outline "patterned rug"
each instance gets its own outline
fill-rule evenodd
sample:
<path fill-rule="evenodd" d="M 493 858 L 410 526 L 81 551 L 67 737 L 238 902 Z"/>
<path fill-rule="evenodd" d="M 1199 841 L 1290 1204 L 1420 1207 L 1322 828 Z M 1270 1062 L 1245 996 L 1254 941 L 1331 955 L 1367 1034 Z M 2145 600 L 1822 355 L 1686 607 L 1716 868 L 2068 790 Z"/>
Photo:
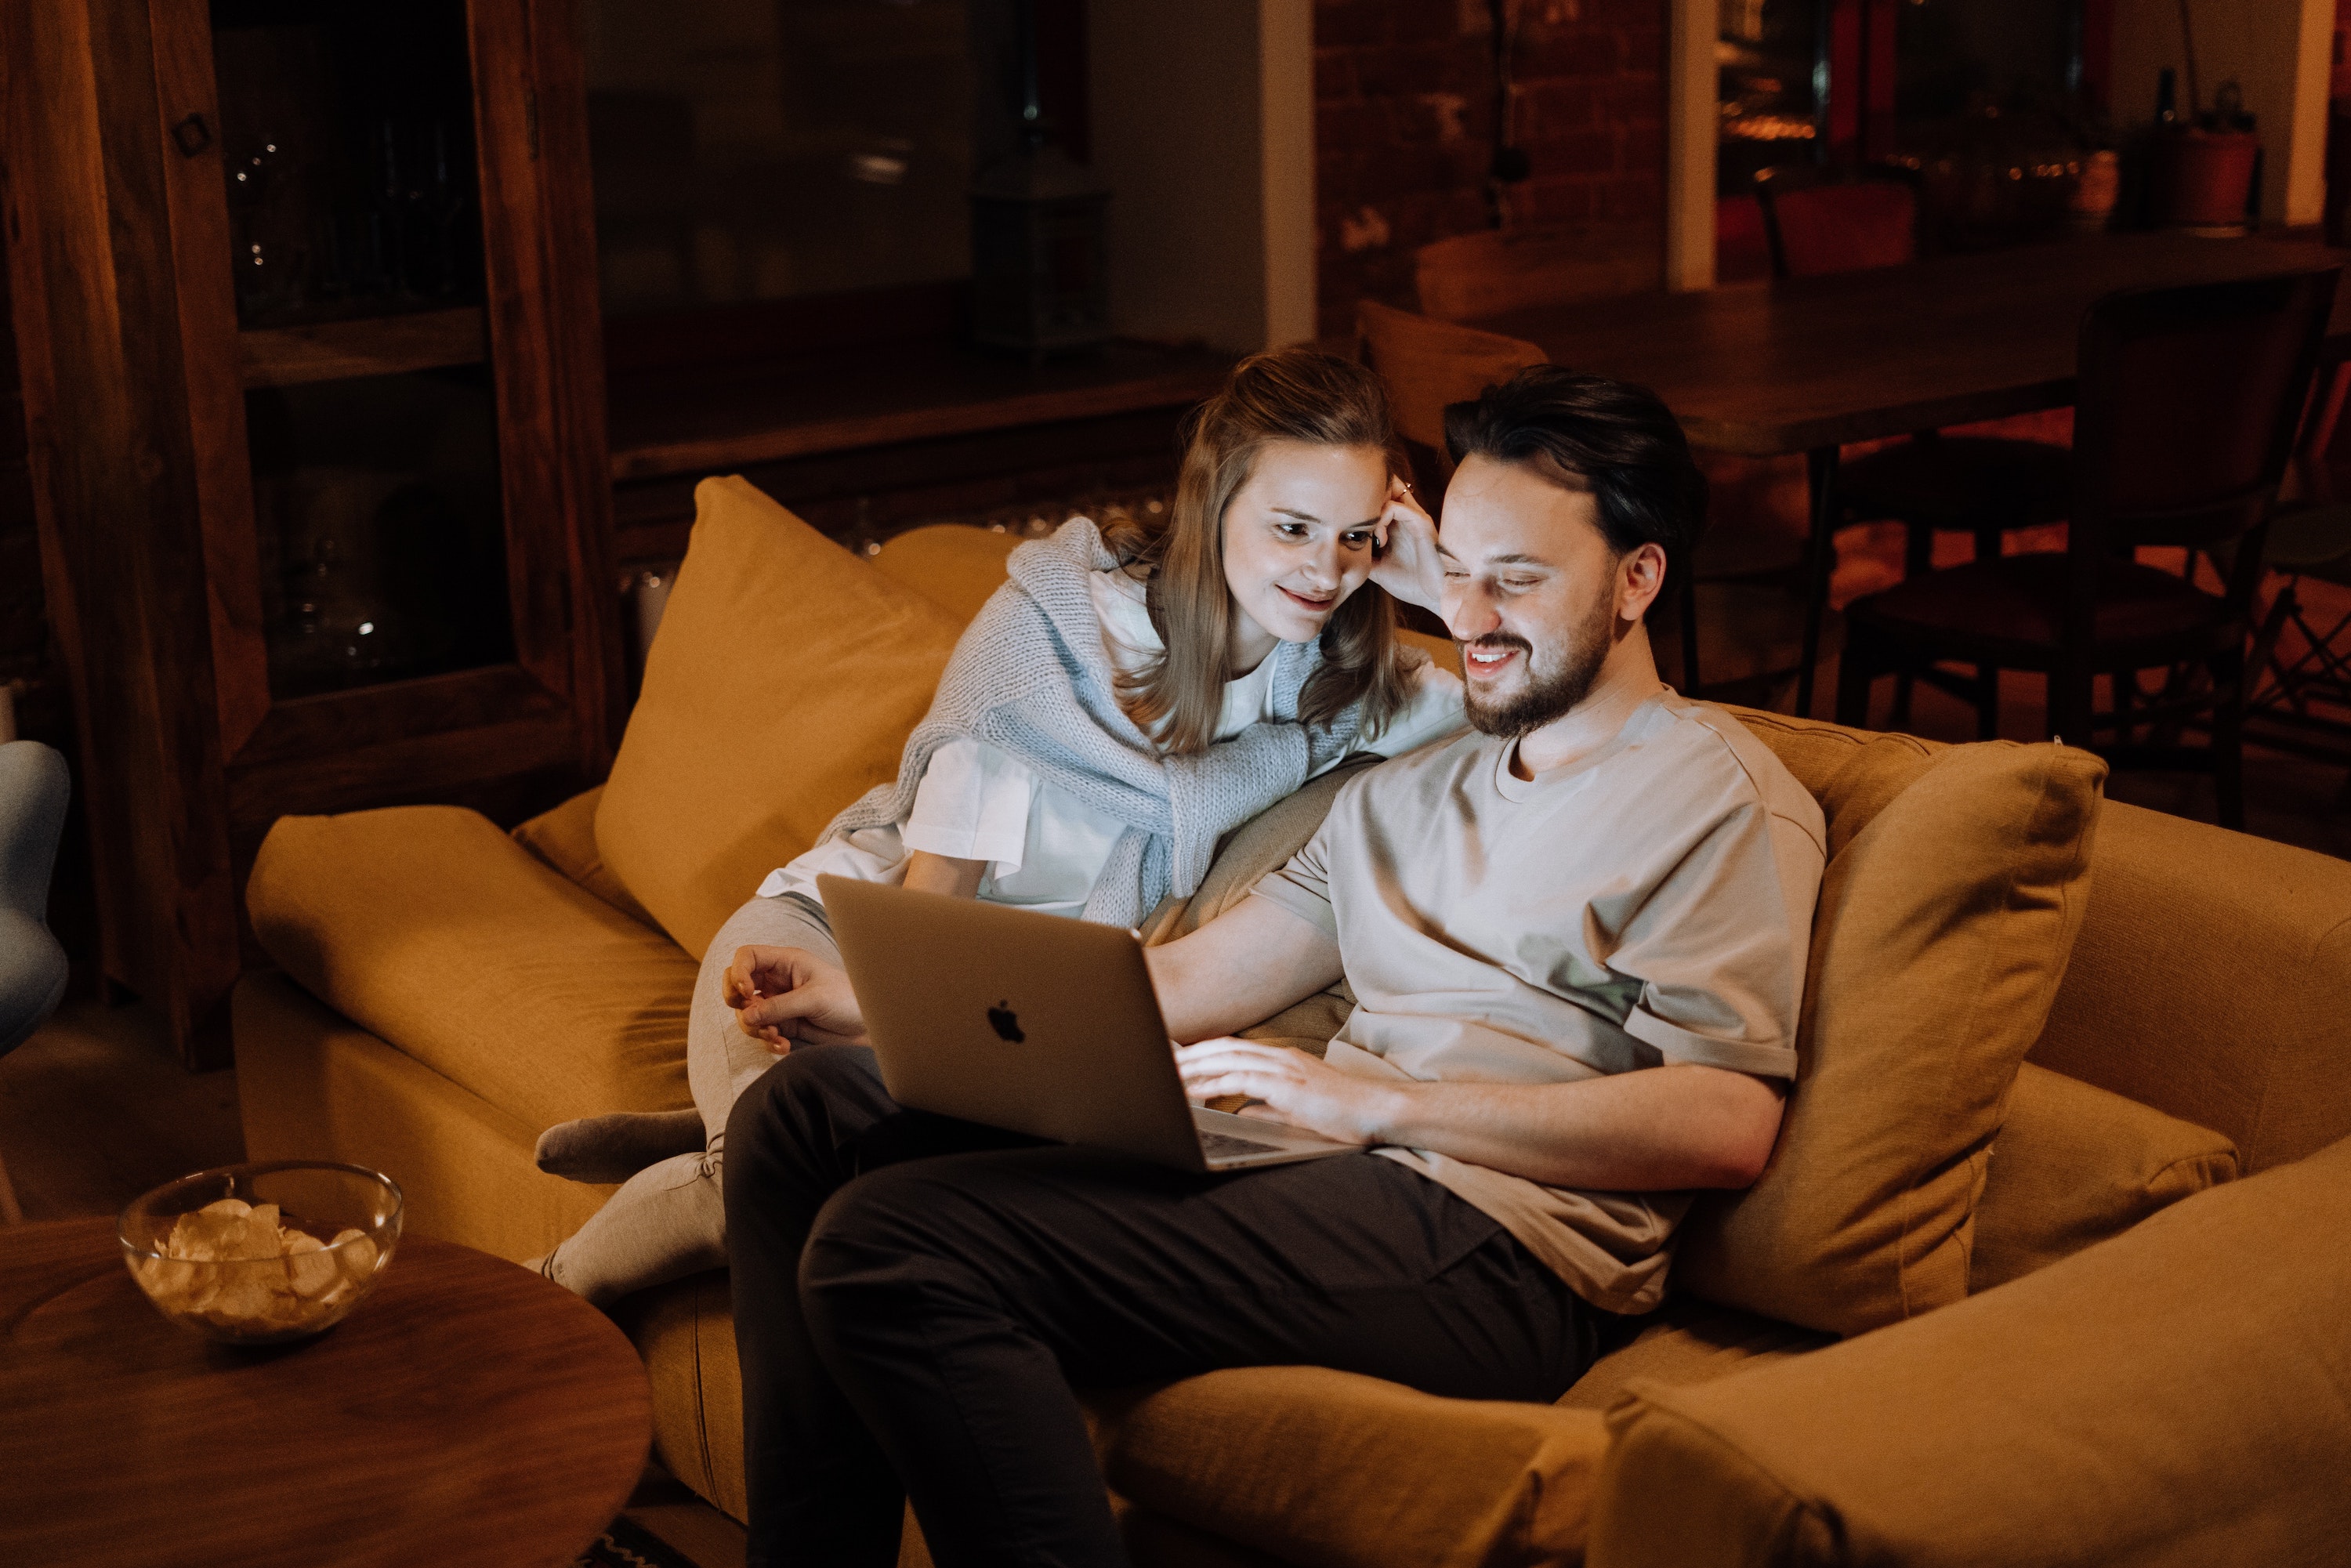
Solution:
<path fill-rule="evenodd" d="M 573 1568 L 697 1568 L 697 1564 L 624 1516 L 617 1518 L 577 1562 Z"/>

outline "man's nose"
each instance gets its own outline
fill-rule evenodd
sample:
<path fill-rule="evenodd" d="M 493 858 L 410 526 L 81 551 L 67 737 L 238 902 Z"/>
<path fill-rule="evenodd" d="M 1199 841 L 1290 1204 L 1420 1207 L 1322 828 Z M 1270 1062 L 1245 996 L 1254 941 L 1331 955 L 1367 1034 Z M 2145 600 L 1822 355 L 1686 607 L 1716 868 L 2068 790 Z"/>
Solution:
<path fill-rule="evenodd" d="M 1441 592 L 1440 608 L 1449 632 L 1457 641 L 1467 643 L 1499 629 L 1501 622 L 1491 595 L 1477 581 L 1447 582 Z"/>

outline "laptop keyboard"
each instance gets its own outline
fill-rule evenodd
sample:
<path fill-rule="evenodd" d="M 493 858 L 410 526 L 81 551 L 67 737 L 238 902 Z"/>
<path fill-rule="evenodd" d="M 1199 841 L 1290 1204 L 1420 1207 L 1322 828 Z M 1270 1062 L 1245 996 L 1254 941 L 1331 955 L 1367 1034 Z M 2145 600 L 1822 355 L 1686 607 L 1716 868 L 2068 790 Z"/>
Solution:
<path fill-rule="evenodd" d="M 1284 1152 L 1281 1146 L 1220 1133 L 1203 1132 L 1199 1134 L 1203 1155 L 1211 1160 L 1245 1155 Z"/>

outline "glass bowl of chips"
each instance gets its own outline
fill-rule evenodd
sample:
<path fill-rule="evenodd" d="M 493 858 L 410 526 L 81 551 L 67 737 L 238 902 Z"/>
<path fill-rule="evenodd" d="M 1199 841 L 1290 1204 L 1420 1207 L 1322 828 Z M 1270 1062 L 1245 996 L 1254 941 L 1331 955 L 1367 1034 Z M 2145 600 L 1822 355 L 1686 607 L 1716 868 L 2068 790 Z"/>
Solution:
<path fill-rule="evenodd" d="M 402 1229 L 402 1200 L 399 1186 L 380 1173 L 355 1166 L 295 1161 L 241 1164 L 197 1173 L 157 1187 L 125 1207 L 117 1230 L 128 1268 L 144 1292 L 165 1317 L 220 1343 L 251 1345 L 280 1343 L 319 1333 L 340 1321 L 366 1296 L 391 1259 Z"/>

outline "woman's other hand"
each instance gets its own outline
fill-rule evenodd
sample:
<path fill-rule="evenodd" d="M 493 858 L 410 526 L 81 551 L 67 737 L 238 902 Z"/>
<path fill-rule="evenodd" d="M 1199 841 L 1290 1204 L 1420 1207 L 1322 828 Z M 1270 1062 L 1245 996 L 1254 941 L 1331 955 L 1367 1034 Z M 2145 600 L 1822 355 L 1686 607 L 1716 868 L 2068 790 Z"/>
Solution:
<path fill-rule="evenodd" d="M 1369 578 L 1396 599 L 1434 612 L 1439 612 L 1443 583 L 1435 525 L 1412 495 L 1411 484 L 1392 476 L 1387 505 L 1379 520 L 1375 562 Z"/>
<path fill-rule="evenodd" d="M 763 1041 L 778 1056 L 789 1054 L 794 1044 L 867 1044 L 862 1011 L 845 971 L 800 948 L 746 946 L 738 950 L 723 977 L 723 1000 L 736 1011 L 743 1032 Z"/>

